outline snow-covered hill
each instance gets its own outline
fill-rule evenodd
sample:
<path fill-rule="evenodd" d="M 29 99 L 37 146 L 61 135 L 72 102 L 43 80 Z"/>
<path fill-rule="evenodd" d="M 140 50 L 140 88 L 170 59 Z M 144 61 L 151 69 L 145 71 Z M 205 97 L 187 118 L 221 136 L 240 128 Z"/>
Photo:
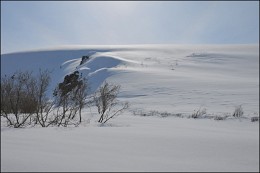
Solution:
<path fill-rule="evenodd" d="M 32 70 L 36 72 L 39 68 L 52 70 L 52 81 L 49 91 L 50 95 L 56 85 L 63 80 L 64 76 L 77 70 L 84 76 L 88 78 L 93 92 L 105 81 L 122 85 L 119 99 L 130 103 L 129 111 L 112 120 L 108 124 L 101 126 L 97 123 L 98 116 L 94 107 L 84 109 L 83 114 L 83 122 L 78 128 L 40 128 L 12 129 L 1 126 L 1 171 L 133 171 L 235 171 L 259 171 L 259 122 L 250 122 L 249 116 L 259 116 L 259 45 L 127 45 L 125 46 L 73 46 L 26 52 L 20 52 L 1 55 L 1 75 L 10 74 L 18 70 Z M 207 115 L 231 115 L 237 105 L 242 105 L 244 112 L 244 118 L 230 118 L 223 121 L 216 121 L 212 119 L 196 119 L 188 118 L 196 109 L 207 108 Z M 182 117 L 173 116 L 162 118 L 155 116 L 143 117 L 134 115 L 156 115 L 165 112 Z M 88 56 L 88 59 L 82 62 L 82 56 Z"/>
<path fill-rule="evenodd" d="M 134 108 L 150 109 L 150 104 L 156 110 L 183 113 L 189 113 L 200 107 L 206 107 L 209 112 L 220 113 L 233 111 L 235 106 L 242 104 L 246 114 L 252 114 L 259 111 L 259 50 L 258 45 L 150 45 L 146 45 L 132 46 L 74 46 L 50 50 L 42 50 L 1 55 L 1 74 L 10 74 L 17 70 L 32 70 L 37 72 L 39 68 L 52 70 L 52 81 L 50 93 L 57 84 L 62 81 L 64 76 L 76 70 L 80 71 L 83 75 L 89 78 L 92 92 L 106 80 L 122 85 L 121 98 L 129 101 Z M 90 56 L 90 60 L 80 65 L 82 56 Z"/>

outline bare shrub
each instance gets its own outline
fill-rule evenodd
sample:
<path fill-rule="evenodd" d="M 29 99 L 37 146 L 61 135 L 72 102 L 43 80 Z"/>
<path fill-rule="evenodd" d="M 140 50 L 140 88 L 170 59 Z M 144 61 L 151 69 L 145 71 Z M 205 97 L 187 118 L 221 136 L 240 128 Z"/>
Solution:
<path fill-rule="evenodd" d="M 79 123 L 82 121 L 81 112 L 82 109 L 86 103 L 85 100 L 87 96 L 87 91 L 88 87 L 86 79 L 81 79 L 78 71 L 76 71 L 70 75 L 66 75 L 63 82 L 59 83 L 54 92 L 53 95 L 55 99 L 55 103 L 57 107 L 57 112 L 56 116 L 53 121 L 55 124 L 56 122 L 58 126 L 63 126 L 65 127 L 71 123 L 73 124 L 71 120 L 75 118 L 76 115 L 79 111 Z"/>
<path fill-rule="evenodd" d="M 139 109 L 134 109 L 136 110 L 132 110 L 133 115 L 138 116 L 142 116 L 144 114 L 143 110 Z"/>
<path fill-rule="evenodd" d="M 180 113 L 174 113 L 164 112 L 160 112 L 160 117 L 164 117 L 162 118 L 169 117 L 182 117 L 182 114 Z"/>
<path fill-rule="evenodd" d="M 117 100 L 118 94 L 120 90 L 120 85 L 118 85 L 108 84 L 106 81 L 97 91 L 94 96 L 94 99 L 95 105 L 97 108 L 100 115 L 98 122 L 102 123 L 106 123 L 107 121 L 123 112 L 124 110 L 128 109 L 129 105 L 128 102 L 122 103 Z"/>
<path fill-rule="evenodd" d="M 242 110 L 242 105 L 240 105 L 236 107 L 234 113 L 231 115 L 234 117 L 239 118 L 237 117 L 242 117 L 244 113 L 243 108 Z"/>
<path fill-rule="evenodd" d="M 51 123 L 51 121 L 49 121 L 49 116 L 51 111 L 53 111 L 54 102 L 49 99 L 46 94 L 47 91 L 50 83 L 51 78 L 50 76 L 51 72 L 48 70 L 43 70 L 39 69 L 39 72 L 35 79 L 35 81 L 33 85 L 31 86 L 34 86 L 33 90 L 34 94 L 33 94 L 37 104 L 36 111 L 36 117 L 34 120 L 35 125 L 38 124 L 39 124 L 43 127 L 48 127 Z"/>
<path fill-rule="evenodd" d="M 50 79 L 50 71 L 46 70 L 42 71 L 40 68 L 38 76 L 32 75 L 32 72 L 24 71 L 26 72 L 15 72 L 13 75 L 1 77 L 1 114 L 8 122 L 8 126 L 16 127 L 21 127 L 32 124 L 34 125 L 39 124 L 43 127 L 47 126 L 46 125 L 48 114 L 52 107 L 46 95 L 47 89 L 49 85 Z"/>
<path fill-rule="evenodd" d="M 214 117 L 214 120 L 223 120 L 227 119 L 228 116 L 220 116 L 218 115 Z"/>
<path fill-rule="evenodd" d="M 143 116 L 155 116 L 164 118 L 169 117 L 182 117 L 182 114 L 180 113 L 173 113 L 165 112 L 167 111 L 162 112 L 155 110 L 153 110 L 146 112 L 142 110 L 134 110 L 132 111 L 134 115 Z"/>
<path fill-rule="evenodd" d="M 33 83 L 35 79 L 33 77 L 31 72 L 15 72 L 13 75 L 9 76 L 5 75 L 4 77 L 1 77 L 1 116 L 5 118 L 8 122 L 9 126 L 17 128 L 22 127 L 26 125 L 26 122 L 36 110 L 37 104 L 33 95 Z M 31 124 L 31 119 L 30 122 Z"/>
<path fill-rule="evenodd" d="M 43 127 L 47 127 L 51 125 L 63 126 L 67 126 L 72 119 L 74 119 L 76 114 L 79 113 L 79 124 L 82 120 L 81 111 L 86 104 L 85 100 L 87 96 L 88 87 L 87 80 L 79 77 L 78 71 L 64 77 L 64 82 L 59 84 L 54 93 L 54 101 L 50 100 L 46 93 L 50 83 L 50 71 L 40 69 L 38 75 L 34 76 L 31 72 L 17 72 L 12 75 L 1 77 L 1 117 L 4 117 L 7 121 L 8 126 L 17 128 L 20 127 L 24 127 L 28 125 L 39 125 Z"/>
<path fill-rule="evenodd" d="M 259 121 L 259 117 L 251 117 L 251 122 L 254 122 Z"/>
<path fill-rule="evenodd" d="M 194 112 L 191 116 L 191 118 L 197 119 L 195 118 L 200 118 L 204 115 L 206 114 L 206 109 L 204 108 L 203 107 L 202 111 L 200 107 L 197 111 L 195 109 Z"/>
<path fill-rule="evenodd" d="M 83 122 L 82 121 L 82 117 L 81 113 L 83 108 L 85 108 L 83 107 L 89 103 L 87 102 L 86 101 L 88 95 L 89 87 L 87 79 L 83 78 L 79 83 L 77 87 L 77 89 L 72 90 L 72 95 L 73 95 L 72 99 L 75 103 L 74 106 L 77 107 L 78 107 L 79 117 L 79 123 Z M 71 118 L 74 119 L 75 115 Z"/>

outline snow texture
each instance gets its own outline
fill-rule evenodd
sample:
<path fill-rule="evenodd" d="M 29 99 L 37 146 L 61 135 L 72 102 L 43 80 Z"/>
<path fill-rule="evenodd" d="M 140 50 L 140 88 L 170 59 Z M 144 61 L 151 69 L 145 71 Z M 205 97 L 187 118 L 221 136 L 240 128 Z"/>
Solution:
<path fill-rule="evenodd" d="M 121 115 L 102 126 L 97 122 L 98 116 L 95 107 L 87 108 L 83 111 L 83 122 L 78 128 L 39 128 L 13 129 L 5 127 L 5 123 L 1 120 L 1 171 L 123 171 L 247 171 L 259 171 L 259 122 L 250 122 L 250 117 L 259 116 L 259 45 L 127 45 L 123 46 L 75 46 L 6 54 L 1 55 L 1 75 L 10 74 L 18 70 L 30 70 L 37 72 L 39 68 L 52 70 L 52 81 L 49 90 L 49 96 L 57 84 L 63 80 L 64 76 L 78 70 L 81 74 L 89 79 L 92 94 L 104 81 L 122 85 L 118 100 L 130 102 L 130 110 Z M 207 117 L 231 115 L 237 105 L 242 105 L 245 117 L 237 118 L 230 117 L 222 121 L 217 121 L 211 118 L 197 119 L 189 118 L 192 113 L 201 108 L 206 108 Z M 150 112 L 167 112 L 172 115 L 181 115 L 163 118 L 158 116 L 143 116 Z M 82 56 L 89 56 L 89 59 L 80 65 Z M 141 112 L 145 114 L 137 114 Z"/>

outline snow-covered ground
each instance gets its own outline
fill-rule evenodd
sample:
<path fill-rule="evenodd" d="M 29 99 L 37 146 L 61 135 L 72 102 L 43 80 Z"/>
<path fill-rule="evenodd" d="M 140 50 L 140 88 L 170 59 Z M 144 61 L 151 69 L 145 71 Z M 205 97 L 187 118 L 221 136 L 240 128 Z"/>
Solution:
<path fill-rule="evenodd" d="M 86 124 L 76 128 L 44 128 L 12 129 L 2 128 L 1 163 L 1 171 L 68 171 L 72 172 L 77 171 L 200 171 L 234 171 L 236 172 L 259 171 L 259 124 L 248 121 L 243 121 L 229 120 L 220 122 L 206 119 L 197 120 L 182 118 L 174 118 L 142 117 L 127 115 L 123 114 L 112 121 L 102 128 L 95 123 Z"/>
<path fill-rule="evenodd" d="M 27 52 L 23 52 L 1 55 L 1 75 L 10 74 L 18 70 L 31 70 L 36 71 L 40 68 L 52 70 L 52 81 L 49 93 L 62 80 L 65 75 L 77 70 L 89 79 L 93 93 L 105 80 L 122 86 L 119 99 L 130 103 L 130 109 L 104 126 L 100 126 L 97 122 L 98 118 L 95 107 L 85 109 L 83 117 L 84 121 L 78 128 L 42 128 L 12 129 L 4 127 L 5 123 L 1 122 L 1 171 L 259 171 L 259 122 L 250 122 L 250 117 L 259 115 L 259 45 L 130 45 L 126 46 L 74 46 Z M 244 112 L 244 117 L 238 119 L 230 117 L 223 121 L 217 121 L 213 119 L 197 119 L 187 118 L 196 110 L 206 108 L 208 117 L 231 115 L 237 105 L 242 105 Z M 162 118 L 155 116 L 144 117 L 138 116 L 138 112 L 147 113 L 152 111 L 167 112 L 173 114 L 180 114 L 182 118 L 173 116 Z M 80 64 L 82 55 L 89 55 L 90 59 L 81 65 Z"/>

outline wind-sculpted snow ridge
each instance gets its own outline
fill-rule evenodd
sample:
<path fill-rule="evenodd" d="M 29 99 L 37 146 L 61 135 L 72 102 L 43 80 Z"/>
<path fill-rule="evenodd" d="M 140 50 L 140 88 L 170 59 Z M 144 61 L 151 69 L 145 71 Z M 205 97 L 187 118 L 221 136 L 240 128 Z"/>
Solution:
<path fill-rule="evenodd" d="M 91 85 L 91 90 L 93 91 L 102 84 L 103 81 L 112 74 L 111 70 L 115 68 L 126 67 L 132 64 L 137 63 L 137 61 L 129 60 L 112 55 L 110 52 L 116 48 L 107 49 L 105 48 L 101 49 L 85 48 L 87 49 L 57 50 L 45 50 L 37 51 L 21 52 L 6 54 L 1 55 L 1 75 L 9 74 L 8 75 L 12 74 L 17 71 L 29 71 L 36 72 L 40 69 L 48 69 L 52 71 L 51 76 L 52 82 L 51 82 L 49 94 L 51 94 L 56 85 L 63 80 L 64 76 L 72 73 L 77 70 L 81 72 L 84 77 L 89 78 Z M 85 63 L 81 65 L 80 64 L 82 56 L 89 56 L 90 60 Z"/>
<path fill-rule="evenodd" d="M 66 72 L 71 73 L 74 71 L 79 71 L 82 76 L 86 77 L 89 81 L 91 92 L 93 92 L 110 76 L 114 74 L 115 74 L 114 70 L 120 70 L 120 69 L 125 71 L 127 70 L 126 68 L 138 63 L 137 61 L 129 60 L 116 56 L 114 56 L 109 53 L 102 53 L 97 52 L 90 54 L 89 55 L 89 59 L 85 62 L 82 64 L 80 64 L 81 58 L 76 59 L 67 61 L 62 64 L 62 66 Z"/>

